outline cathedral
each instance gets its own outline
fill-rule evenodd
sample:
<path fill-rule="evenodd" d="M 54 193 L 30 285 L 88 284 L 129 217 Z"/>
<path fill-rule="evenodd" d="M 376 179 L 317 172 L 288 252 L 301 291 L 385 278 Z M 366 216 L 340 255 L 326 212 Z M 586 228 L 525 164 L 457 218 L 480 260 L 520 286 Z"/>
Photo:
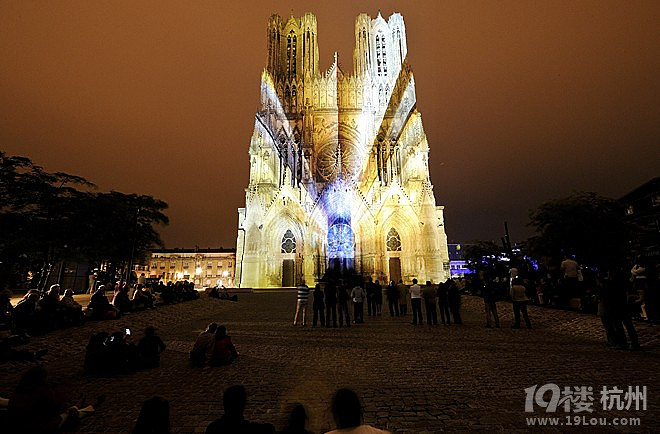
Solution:
<path fill-rule="evenodd" d="M 417 108 L 414 76 L 407 60 L 406 32 L 403 17 L 395 12 L 386 21 L 380 14 L 374 19 L 363 13 L 356 18 L 352 73 L 343 70 L 335 53 L 333 64 L 326 71 L 319 68 L 317 20 L 313 14 L 307 13 L 300 18 L 283 19 L 278 15 L 270 16 L 266 32 L 268 53 L 266 66 L 261 75 L 260 102 L 249 147 L 249 183 L 246 189 L 246 208 L 239 208 L 236 262 L 236 278 L 238 286 L 248 288 L 291 287 L 305 281 L 309 286 L 321 279 L 327 269 L 353 269 L 358 273 L 385 282 L 392 280 L 410 283 L 413 278 L 436 283 L 449 277 L 449 261 L 442 206 L 436 204 L 428 166 L 429 146 Z"/>

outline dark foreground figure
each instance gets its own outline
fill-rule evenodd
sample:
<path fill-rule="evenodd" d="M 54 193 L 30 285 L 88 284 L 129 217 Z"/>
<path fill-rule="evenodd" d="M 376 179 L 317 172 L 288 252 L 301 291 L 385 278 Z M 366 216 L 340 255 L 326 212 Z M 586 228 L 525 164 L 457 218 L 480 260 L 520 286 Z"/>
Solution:
<path fill-rule="evenodd" d="M 245 409 L 247 394 L 245 388 L 240 385 L 234 385 L 225 390 L 223 397 L 224 415 L 218 419 L 214 421 L 207 427 L 206 434 L 274 434 L 275 430 L 273 424 L 265 424 L 247 421 L 244 418 L 243 413 Z"/>
<path fill-rule="evenodd" d="M 353 390 L 344 388 L 337 391 L 332 400 L 331 408 L 334 419 L 338 429 L 329 432 L 326 434 L 339 434 L 343 433 L 364 434 L 386 434 L 390 432 L 372 427 L 363 423 L 363 409 L 359 398 Z"/>

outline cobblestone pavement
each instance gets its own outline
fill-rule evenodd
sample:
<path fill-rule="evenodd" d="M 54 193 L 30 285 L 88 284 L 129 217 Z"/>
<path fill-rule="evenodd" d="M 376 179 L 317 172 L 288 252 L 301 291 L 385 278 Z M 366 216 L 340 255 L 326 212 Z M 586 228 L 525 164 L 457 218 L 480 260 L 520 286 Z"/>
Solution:
<path fill-rule="evenodd" d="M 291 325 L 296 295 L 290 291 L 267 293 L 241 294 L 239 303 L 203 298 L 198 300 L 131 314 L 117 321 L 88 323 L 81 327 L 58 331 L 32 339 L 29 349 L 49 348 L 45 363 L 52 377 L 74 404 L 84 393 L 90 401 L 99 394 L 107 393 L 107 400 L 96 415 L 82 422 L 80 432 L 130 432 L 143 401 L 157 393 L 170 400 L 173 433 L 204 432 L 206 426 L 222 413 L 222 391 L 231 384 L 244 384 L 249 392 L 247 419 L 272 422 L 281 429 L 288 405 L 301 401 L 310 413 L 310 428 L 316 433 L 333 427 L 328 410 L 331 394 L 342 385 L 354 388 L 364 400 L 366 422 L 395 432 L 414 433 L 465 430 L 527 431 L 524 389 L 533 385 L 592 386 L 596 392 L 605 386 L 648 386 L 648 407 L 646 411 L 602 411 L 595 393 L 595 412 L 588 416 L 609 417 L 641 417 L 641 427 L 607 427 L 632 432 L 660 430 L 660 408 L 658 375 L 660 364 L 659 326 L 638 325 L 640 340 L 645 349 L 641 353 L 606 349 L 598 317 L 556 310 L 531 307 L 530 314 L 534 329 L 511 330 L 511 304 L 499 304 L 503 329 L 484 329 L 482 299 L 464 296 L 464 325 L 411 326 L 409 317 L 365 317 L 365 324 L 339 329 L 311 328 Z M 137 336 L 146 325 L 154 325 L 167 345 L 160 368 L 112 378 L 88 377 L 82 373 L 85 346 L 91 333 L 132 328 Z M 196 336 L 212 320 L 226 325 L 241 355 L 233 365 L 225 367 L 191 369 L 187 353 Z M 0 395 L 7 397 L 30 362 L 0 364 Z"/>

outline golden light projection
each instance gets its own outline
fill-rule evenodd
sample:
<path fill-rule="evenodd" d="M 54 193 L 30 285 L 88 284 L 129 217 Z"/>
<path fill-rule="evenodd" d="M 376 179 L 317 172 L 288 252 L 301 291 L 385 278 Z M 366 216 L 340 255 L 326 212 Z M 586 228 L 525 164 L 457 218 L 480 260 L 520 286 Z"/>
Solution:
<path fill-rule="evenodd" d="M 352 75 L 344 71 L 337 59 L 326 72 L 318 68 L 317 22 L 314 14 L 306 13 L 300 18 L 290 17 L 286 22 L 276 14 L 269 19 L 267 31 L 268 63 L 261 76 L 261 96 L 249 149 L 250 175 L 245 208 L 240 208 L 237 244 L 237 283 L 242 287 L 293 287 L 303 281 L 310 284 L 321 278 L 328 267 L 354 268 L 357 272 L 384 281 L 401 280 L 408 284 L 414 278 L 438 282 L 448 277 L 449 262 L 442 207 L 436 205 L 428 169 L 429 146 L 417 108 L 414 77 L 406 60 L 407 46 L 403 17 L 395 12 L 386 21 L 380 14 L 374 19 L 365 14 L 356 17 Z"/>

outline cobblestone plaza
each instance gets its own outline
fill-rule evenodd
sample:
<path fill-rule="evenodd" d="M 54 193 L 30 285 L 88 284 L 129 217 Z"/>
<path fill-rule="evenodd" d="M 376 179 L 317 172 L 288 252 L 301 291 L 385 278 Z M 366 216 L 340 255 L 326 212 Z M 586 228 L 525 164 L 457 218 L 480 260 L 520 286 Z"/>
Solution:
<path fill-rule="evenodd" d="M 599 319 L 595 316 L 531 307 L 530 314 L 534 329 L 511 330 L 511 304 L 499 303 L 502 329 L 484 329 L 482 299 L 464 296 L 464 325 L 411 326 L 409 317 L 365 317 L 365 324 L 336 329 L 291 326 L 296 294 L 288 291 L 240 294 L 239 303 L 203 298 L 198 300 L 131 314 L 117 321 L 95 322 L 33 338 L 27 349 L 49 348 L 44 362 L 53 380 L 74 405 L 85 395 L 89 401 L 104 393 L 108 398 L 96 415 L 82 422 L 80 432 L 131 432 L 143 400 L 159 394 L 170 401 L 173 433 L 203 432 L 208 424 L 222 414 L 222 390 L 233 384 L 244 384 L 249 394 L 245 418 L 272 423 L 282 429 L 289 404 L 302 402 L 310 414 L 309 428 L 315 433 L 334 428 L 328 409 L 332 393 L 341 386 L 353 387 L 363 399 L 365 422 L 394 432 L 413 433 L 465 430 L 528 431 L 526 417 L 546 415 L 525 413 L 525 389 L 533 385 L 592 386 L 594 391 L 594 412 L 587 417 L 640 417 L 641 426 L 604 428 L 632 432 L 660 430 L 657 375 L 660 367 L 657 326 L 637 324 L 643 351 L 631 352 L 606 349 Z M 82 373 L 85 346 L 92 332 L 132 329 L 136 339 L 147 325 L 154 325 L 167 345 L 159 368 L 116 377 L 88 377 Z M 225 324 L 241 356 L 231 366 L 195 369 L 189 366 L 188 352 L 197 334 L 211 321 Z M 604 387 L 647 386 L 647 410 L 602 411 L 597 392 Z M 0 365 L 0 396 L 9 396 L 21 375 L 33 363 L 13 362 Z M 556 414 L 564 420 L 566 414 L 559 410 Z M 591 427 L 600 432 L 604 427 Z"/>

